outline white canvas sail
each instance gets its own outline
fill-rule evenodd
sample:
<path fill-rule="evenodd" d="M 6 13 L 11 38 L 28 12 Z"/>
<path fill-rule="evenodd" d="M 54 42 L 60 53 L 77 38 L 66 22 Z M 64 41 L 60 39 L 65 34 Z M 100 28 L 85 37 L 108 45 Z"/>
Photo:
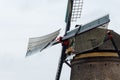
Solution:
<path fill-rule="evenodd" d="M 50 46 L 50 45 L 56 38 L 59 34 L 60 30 L 60 29 L 50 34 L 40 37 L 33 38 L 29 38 L 28 48 L 27 51 L 26 56 L 28 56 L 34 54 L 36 52 L 41 51 L 49 46 Z"/>

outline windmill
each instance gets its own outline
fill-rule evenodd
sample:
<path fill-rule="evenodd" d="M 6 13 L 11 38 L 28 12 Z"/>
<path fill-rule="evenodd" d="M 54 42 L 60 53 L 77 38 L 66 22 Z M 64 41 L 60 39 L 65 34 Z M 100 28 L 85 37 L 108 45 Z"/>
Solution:
<path fill-rule="evenodd" d="M 62 48 L 61 55 L 59 62 L 55 80 L 59 80 L 60 78 L 62 67 L 64 62 L 65 63 L 71 67 L 71 80 L 89 80 L 80 78 L 83 76 L 77 71 L 80 71 L 76 69 L 76 64 L 81 69 L 85 70 L 83 68 L 85 66 L 82 66 L 82 67 L 78 65 L 80 61 L 83 62 L 87 61 L 88 60 L 83 60 L 88 58 L 113 57 L 118 58 L 119 54 L 120 55 L 119 51 L 120 45 L 119 43 L 120 37 L 118 34 L 111 30 L 107 29 L 107 27 L 110 21 L 109 16 L 110 15 L 106 15 L 100 18 L 88 23 L 84 25 L 75 25 L 76 28 L 70 31 L 71 22 L 74 21 L 76 21 L 81 15 L 83 3 L 83 0 L 68 0 L 65 22 L 66 22 L 66 28 L 64 36 L 62 37 L 57 38 L 60 32 L 60 30 L 58 30 L 52 33 L 41 37 L 31 38 L 29 39 L 28 48 L 26 55 L 27 56 L 29 56 L 33 54 L 38 51 L 42 51 L 43 50 L 49 46 L 52 46 L 57 44 L 60 43 L 62 44 Z M 72 56 L 72 58 L 69 63 L 67 58 L 69 57 Z M 96 80 L 94 76 L 94 79 L 92 77 L 91 80 L 95 80 Z M 113 39 L 112 35 L 113 33 L 113 35 L 115 39 Z M 93 59 L 93 61 L 96 61 L 96 59 Z M 90 60 L 92 60 L 91 58 Z M 81 76 L 79 76 L 80 74 Z M 108 53 L 109 52 L 111 53 Z M 111 58 L 110 59 L 111 61 Z"/>

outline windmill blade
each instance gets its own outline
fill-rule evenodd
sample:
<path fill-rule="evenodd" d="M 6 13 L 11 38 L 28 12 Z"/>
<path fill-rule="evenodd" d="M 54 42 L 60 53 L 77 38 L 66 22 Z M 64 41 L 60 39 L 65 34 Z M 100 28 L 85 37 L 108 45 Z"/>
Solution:
<path fill-rule="evenodd" d="M 66 59 L 66 53 L 65 55 L 66 47 L 64 46 L 63 45 L 61 55 L 58 65 L 58 70 L 57 71 L 55 80 L 59 80 L 60 78 L 61 73 L 63 64 L 65 59 Z"/>
<path fill-rule="evenodd" d="M 68 23 L 70 21 L 72 13 L 72 9 L 73 1 L 72 0 L 68 0 L 67 8 L 66 13 L 65 22 Z"/>
<path fill-rule="evenodd" d="M 41 51 L 51 45 L 51 44 L 56 38 L 59 34 L 60 30 L 60 29 L 52 33 L 41 37 L 31 38 L 29 39 L 28 48 L 26 55 L 27 56 L 29 56 L 35 53 L 36 52 Z"/>
<path fill-rule="evenodd" d="M 66 25 L 65 35 L 68 33 L 66 32 L 70 30 L 71 22 L 72 8 L 73 4 L 73 0 L 68 0 L 67 11 L 66 10 L 66 15 L 65 19 Z M 58 66 L 58 70 L 57 71 L 55 80 L 59 80 L 60 78 L 61 73 L 63 64 L 65 59 L 66 59 L 66 53 L 65 55 L 66 48 L 67 47 L 63 45 L 61 54 Z"/>
<path fill-rule="evenodd" d="M 72 15 L 71 20 L 73 22 L 77 21 L 77 19 L 81 17 L 82 10 L 83 6 L 83 0 L 73 0 Z"/>
<path fill-rule="evenodd" d="M 109 22 L 110 22 L 109 15 L 106 15 L 102 17 L 93 21 L 82 26 L 81 26 L 80 30 L 78 30 L 79 28 L 74 29 L 66 33 L 66 34 L 63 38 L 63 40 L 65 40 L 75 36 L 77 31 L 77 35 L 81 34 L 95 28 L 103 25 Z"/>
<path fill-rule="evenodd" d="M 82 10 L 83 4 L 83 0 L 68 0 L 67 10 L 66 13 L 65 22 L 68 23 L 70 21 L 74 22 L 79 18 L 81 17 Z"/>

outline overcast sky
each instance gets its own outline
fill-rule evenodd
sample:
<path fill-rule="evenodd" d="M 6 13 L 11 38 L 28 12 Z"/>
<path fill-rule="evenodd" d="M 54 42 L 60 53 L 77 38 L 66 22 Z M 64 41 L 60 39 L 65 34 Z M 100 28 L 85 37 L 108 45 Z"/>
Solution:
<path fill-rule="evenodd" d="M 25 53 L 26 55 L 28 41 L 29 37 L 38 37 L 55 31 L 59 29 L 59 28 L 63 28 L 62 29 L 61 33 L 64 33 L 65 26 L 65 22 L 64 21 L 66 12 L 67 0 L 0 0 L 0 80 L 54 80 L 60 55 L 61 50 L 61 46 L 60 44 L 47 49 L 40 53 L 40 52 L 30 57 L 26 58 L 25 57 Z M 84 0 L 83 10 L 81 19 L 80 19 L 75 23 L 78 24 L 83 24 L 100 17 L 106 14 L 110 14 L 110 17 L 111 21 L 109 25 L 109 28 L 114 30 L 115 31 L 120 34 L 120 20 L 119 22 L 120 16 L 120 9 L 119 11 L 120 5 L 120 1 L 118 0 Z M 69 80 L 70 73 L 70 69 L 68 66 L 64 65 L 62 73 L 61 80 Z M 74 28 L 74 26 L 71 27 Z"/>

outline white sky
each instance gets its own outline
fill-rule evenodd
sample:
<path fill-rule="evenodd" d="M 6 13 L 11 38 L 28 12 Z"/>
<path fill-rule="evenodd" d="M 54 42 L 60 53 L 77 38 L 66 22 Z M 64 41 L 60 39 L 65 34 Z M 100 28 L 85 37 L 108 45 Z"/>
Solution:
<path fill-rule="evenodd" d="M 62 28 L 62 32 L 64 32 L 65 27 L 65 23 L 64 21 L 66 12 L 67 0 L 0 0 L 0 80 L 54 80 L 55 78 L 56 72 L 61 50 L 61 45 L 57 45 L 47 49 L 42 52 L 32 56 L 28 58 L 25 58 L 26 50 L 27 50 L 28 38 L 31 37 L 37 37 L 50 33 L 59 29 L 60 28 Z M 111 21 L 108 28 L 112 29 L 120 34 L 120 30 L 119 25 L 120 27 L 120 20 L 119 22 L 120 16 L 120 9 L 119 11 L 120 5 L 120 1 L 118 0 L 84 0 L 84 3 L 82 15 L 81 19 L 75 24 L 81 24 L 86 23 L 94 19 L 104 15 L 106 14 L 110 14 L 110 17 Z M 62 73 L 61 80 L 69 80 L 70 72 L 70 68 L 65 65 L 64 65 Z"/>

